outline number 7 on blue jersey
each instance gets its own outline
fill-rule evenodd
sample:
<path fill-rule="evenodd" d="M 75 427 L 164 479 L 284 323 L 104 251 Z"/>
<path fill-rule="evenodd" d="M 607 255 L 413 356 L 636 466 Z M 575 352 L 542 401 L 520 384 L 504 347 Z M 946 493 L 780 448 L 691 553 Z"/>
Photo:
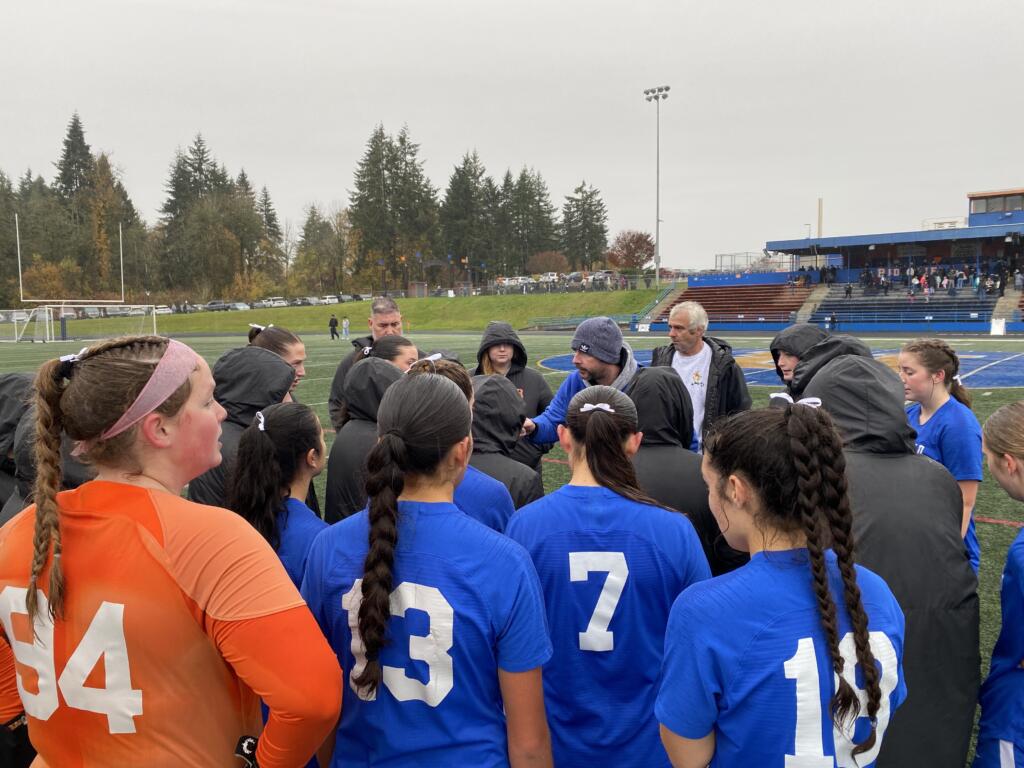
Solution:
<path fill-rule="evenodd" d="M 585 632 L 579 632 L 579 646 L 582 651 L 610 651 L 614 649 L 614 634 L 608 628 L 623 592 L 629 573 L 628 566 L 623 552 L 592 552 L 572 552 L 568 553 L 571 582 L 588 581 L 590 572 L 606 572 L 607 576 L 596 605 Z"/>

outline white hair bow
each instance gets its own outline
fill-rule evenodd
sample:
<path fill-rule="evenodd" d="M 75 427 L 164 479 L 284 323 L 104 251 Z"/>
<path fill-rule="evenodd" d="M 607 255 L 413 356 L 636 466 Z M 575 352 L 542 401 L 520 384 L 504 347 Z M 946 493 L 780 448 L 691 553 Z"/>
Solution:
<path fill-rule="evenodd" d="M 259 431 L 265 431 L 265 417 L 262 411 L 257 411 L 256 416 L 256 420 Z"/>
<path fill-rule="evenodd" d="M 83 347 L 78 353 L 66 355 L 59 357 L 60 362 L 70 362 L 72 363 L 80 361 L 82 355 L 86 353 L 89 347 Z"/>
<path fill-rule="evenodd" d="M 607 403 L 602 402 L 600 403 L 586 403 L 580 408 L 580 412 L 587 412 L 599 409 L 611 413 L 615 413 L 615 411 L 611 405 Z"/>
<path fill-rule="evenodd" d="M 795 401 L 790 394 L 782 392 L 778 393 L 773 393 L 770 395 L 770 399 L 781 399 L 791 404 L 802 405 L 813 408 L 820 408 L 822 404 L 821 398 L 813 397 L 802 398 Z"/>

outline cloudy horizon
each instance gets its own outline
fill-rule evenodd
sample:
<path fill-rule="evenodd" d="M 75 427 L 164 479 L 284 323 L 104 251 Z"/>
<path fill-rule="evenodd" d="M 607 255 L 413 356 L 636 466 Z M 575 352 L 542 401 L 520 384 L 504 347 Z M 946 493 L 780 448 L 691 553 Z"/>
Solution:
<path fill-rule="evenodd" d="M 1024 4 L 997 0 L 946 7 L 915 0 L 894 4 L 871 0 L 846 8 L 799 0 L 768 4 L 748 0 L 711 4 L 578 2 L 440 2 L 304 0 L 300 3 L 167 0 L 46 0 L 6 8 L 0 48 L 9 78 L 3 93 L 6 118 L 0 126 L 0 169 L 16 180 L 28 167 L 51 181 L 69 118 L 77 110 L 93 152 L 108 151 L 137 207 L 149 224 L 156 223 L 173 154 L 201 132 L 213 154 L 235 176 L 243 167 L 256 187 L 267 185 L 280 217 L 298 228 L 307 205 L 346 206 L 356 165 L 376 124 L 393 133 L 407 124 L 432 182 L 442 194 L 453 166 L 474 148 L 493 177 L 528 166 L 543 174 L 556 207 L 584 179 L 600 190 L 609 212 L 609 239 L 622 229 L 655 230 L 655 105 L 643 101 L 643 88 L 668 84 L 672 89 L 661 110 L 661 252 L 666 267 L 710 267 L 715 253 L 759 250 L 767 240 L 804 237 L 816 218 L 817 197 L 825 198 L 825 235 L 914 230 L 927 217 L 967 215 L 967 192 L 1024 186 L 1024 174 L 1011 158 L 1024 107 L 1015 97 L 1024 54 L 1008 32 L 1024 22 Z"/>

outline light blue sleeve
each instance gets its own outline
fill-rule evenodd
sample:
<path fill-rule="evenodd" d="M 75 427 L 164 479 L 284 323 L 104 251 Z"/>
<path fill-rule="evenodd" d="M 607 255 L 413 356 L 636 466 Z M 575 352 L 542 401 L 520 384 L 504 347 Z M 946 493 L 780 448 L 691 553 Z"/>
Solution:
<path fill-rule="evenodd" d="M 538 444 L 558 442 L 557 426 L 564 423 L 568 407 L 572 397 L 586 386 L 578 372 L 573 372 L 562 383 L 551 402 L 542 414 L 533 419 L 536 429 L 530 436 L 531 441 Z"/>

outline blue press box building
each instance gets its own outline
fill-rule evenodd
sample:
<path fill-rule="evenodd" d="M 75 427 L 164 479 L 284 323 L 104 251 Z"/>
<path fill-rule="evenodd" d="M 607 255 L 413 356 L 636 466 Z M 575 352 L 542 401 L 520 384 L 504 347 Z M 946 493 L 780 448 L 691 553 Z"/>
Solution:
<path fill-rule="evenodd" d="M 826 325 L 834 316 L 843 331 L 964 332 L 988 332 L 992 326 L 992 313 L 998 297 L 984 293 L 984 276 L 1000 275 L 1012 285 L 1014 269 L 1023 268 L 1022 243 L 1024 236 L 1024 188 L 969 193 L 966 227 L 962 219 L 936 220 L 932 228 L 910 231 L 768 241 L 764 250 L 791 257 L 792 271 L 757 273 L 723 273 L 690 276 L 687 297 L 700 301 L 701 289 L 723 286 L 785 285 L 796 278 L 813 285 L 821 279 L 821 267 L 833 267 L 836 286 L 808 320 Z M 929 297 L 908 297 L 907 268 L 931 273 L 954 267 L 981 275 L 981 290 L 971 282 L 954 291 L 937 291 Z M 794 317 L 711 316 L 715 329 L 777 331 L 794 321 Z M 1024 331 L 1019 309 L 1006 321 L 1006 332 Z M 884 296 L 876 285 L 863 287 L 866 275 L 876 282 L 883 276 L 891 286 Z M 843 301 L 841 295 L 846 282 L 858 287 L 855 298 Z M 667 327 L 659 316 L 651 325 L 652 332 Z"/>

